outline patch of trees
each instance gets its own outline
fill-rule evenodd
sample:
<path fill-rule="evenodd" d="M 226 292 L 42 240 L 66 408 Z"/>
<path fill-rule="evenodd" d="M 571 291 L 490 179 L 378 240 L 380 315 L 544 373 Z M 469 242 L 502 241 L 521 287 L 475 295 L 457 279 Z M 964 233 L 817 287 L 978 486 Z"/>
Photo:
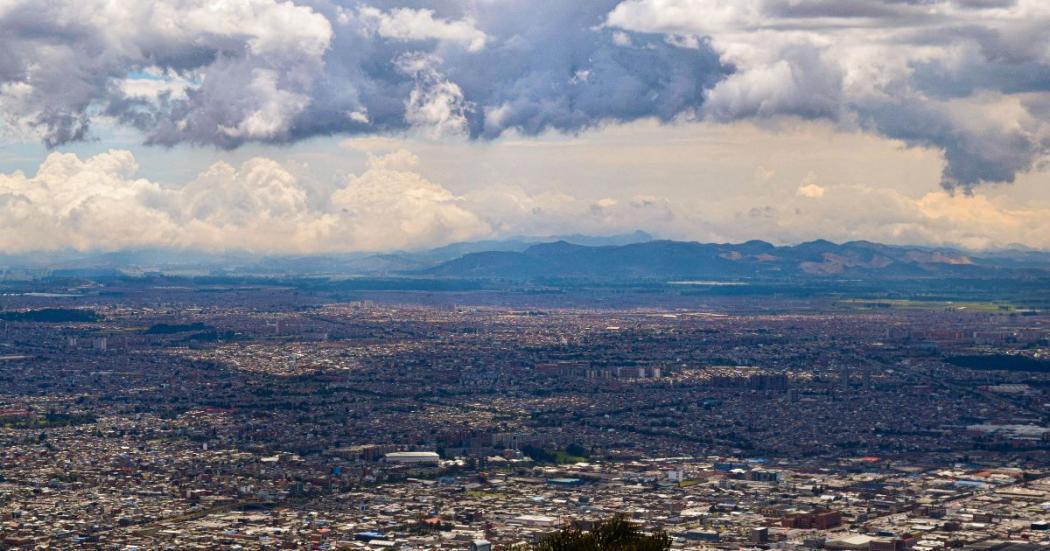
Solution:
<path fill-rule="evenodd" d="M 214 331 L 214 328 L 200 322 L 185 324 L 172 324 L 162 323 L 154 324 L 145 331 L 145 334 L 152 335 L 162 335 L 193 331 L 202 331 L 209 330 Z"/>
<path fill-rule="evenodd" d="M 538 542 L 530 547 L 530 551 L 665 551 L 671 548 L 671 539 L 664 531 L 648 534 L 643 532 L 623 515 L 617 515 L 611 518 L 596 522 L 589 530 L 584 530 L 582 525 L 575 523 L 558 531 L 541 537 Z"/>
<path fill-rule="evenodd" d="M 549 450 L 536 446 L 526 445 L 521 448 L 522 453 L 539 463 L 564 464 L 575 463 L 580 462 L 585 460 L 589 454 L 588 450 L 581 445 L 574 443 L 566 447 L 565 451 L 557 450 Z"/>
<path fill-rule="evenodd" d="M 37 322 L 50 323 L 77 322 L 95 322 L 103 319 L 98 313 L 92 310 L 79 309 L 47 308 L 35 310 L 0 312 L 0 320 L 11 321 Z"/>
<path fill-rule="evenodd" d="M 44 415 L 25 417 L 14 417 L 0 418 L 0 426 L 7 428 L 21 429 L 34 428 L 50 428 L 81 425 L 94 423 L 98 420 L 93 414 L 83 413 L 72 413 L 68 414 L 52 413 Z"/>

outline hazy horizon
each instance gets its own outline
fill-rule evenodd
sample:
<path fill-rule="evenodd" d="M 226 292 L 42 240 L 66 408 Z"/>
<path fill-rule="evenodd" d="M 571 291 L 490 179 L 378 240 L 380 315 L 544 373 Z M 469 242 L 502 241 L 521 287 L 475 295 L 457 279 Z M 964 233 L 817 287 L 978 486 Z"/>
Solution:
<path fill-rule="evenodd" d="M 127 254 L 139 254 L 221 256 L 237 256 L 261 258 L 332 257 L 347 256 L 351 257 L 399 254 L 421 254 L 451 248 L 466 246 L 478 246 L 480 251 L 485 251 L 485 245 L 514 244 L 528 245 L 561 242 L 588 247 L 607 246 L 619 246 L 656 241 L 663 241 L 709 245 L 741 245 L 751 242 L 763 242 L 778 248 L 788 248 L 819 242 L 828 242 L 836 246 L 857 243 L 869 243 L 907 249 L 950 250 L 976 255 L 1016 252 L 1050 253 L 1050 248 L 1029 247 L 1018 242 L 990 248 L 972 249 L 961 246 L 914 243 L 885 243 L 863 239 L 837 241 L 818 237 L 812 239 L 786 242 L 757 238 L 737 241 L 715 242 L 667 238 L 641 230 L 635 232 L 596 234 L 542 235 L 497 235 L 482 239 L 451 242 L 433 246 L 373 250 L 308 252 L 255 250 L 235 247 L 219 249 L 167 247 L 163 246 L 111 249 L 96 248 L 80 250 L 72 248 L 44 250 L 37 249 L 20 252 L 0 252 L 0 256 L 15 257 L 41 256 L 46 257 L 84 257 Z M 627 242 L 620 240 L 640 236 Z"/>

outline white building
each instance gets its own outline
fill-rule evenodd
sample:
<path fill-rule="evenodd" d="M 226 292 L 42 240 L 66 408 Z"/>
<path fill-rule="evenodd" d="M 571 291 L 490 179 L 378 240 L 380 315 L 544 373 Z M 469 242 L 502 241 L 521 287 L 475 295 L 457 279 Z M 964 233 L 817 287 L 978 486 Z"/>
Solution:
<path fill-rule="evenodd" d="M 384 461 L 389 463 L 410 464 L 430 464 L 435 465 L 440 462 L 440 456 L 435 452 L 393 452 L 385 454 Z"/>

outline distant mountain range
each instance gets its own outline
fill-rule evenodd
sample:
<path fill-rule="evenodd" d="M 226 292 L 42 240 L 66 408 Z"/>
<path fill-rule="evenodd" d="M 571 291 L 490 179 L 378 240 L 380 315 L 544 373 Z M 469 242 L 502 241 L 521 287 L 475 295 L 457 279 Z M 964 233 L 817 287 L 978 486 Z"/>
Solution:
<path fill-rule="evenodd" d="M 832 277 L 878 278 L 883 277 L 992 277 L 998 275 L 1050 275 L 1050 255 L 1031 251 L 1005 252 L 978 256 L 951 249 L 897 246 L 860 241 L 840 244 L 819 240 L 792 246 L 776 246 L 763 241 L 750 241 L 738 244 L 717 244 L 659 240 L 615 246 L 584 246 L 563 241 L 533 245 L 522 251 L 492 251 L 472 253 L 418 272 L 422 275 L 442 277 L 517 279 L 555 278 L 607 280 L 650 280 L 805 277 L 811 278 Z"/>
<path fill-rule="evenodd" d="M 257 254 L 244 251 L 213 252 L 190 250 L 148 249 L 102 252 L 57 251 L 16 254 L 0 254 L 0 280 L 46 277 L 50 275 L 73 275 L 86 276 L 162 274 L 180 276 L 219 275 L 254 275 L 263 276 L 332 275 L 395 276 L 426 269 L 471 253 L 487 251 L 521 252 L 536 244 L 561 241 L 588 246 L 613 246 L 651 241 L 654 237 L 643 231 L 606 236 L 572 235 L 548 236 L 519 236 L 506 239 L 456 243 L 436 248 L 416 251 L 396 251 L 381 253 L 343 253 L 304 255 Z"/>
<path fill-rule="evenodd" d="M 854 278 L 859 279 L 960 277 L 1050 277 L 1050 253 L 1020 248 L 976 254 L 948 248 L 888 245 L 863 241 L 838 244 L 823 240 L 781 247 L 763 241 L 723 244 L 656 240 L 641 231 L 621 235 L 605 236 L 574 235 L 546 237 L 526 237 L 452 244 L 430 250 L 313 255 L 261 255 L 244 252 L 217 253 L 193 251 L 144 250 L 103 253 L 61 252 L 0 256 L 0 280 L 31 279 L 56 275 L 92 276 L 109 275 L 133 276 L 151 274 L 179 276 L 250 276 L 273 277 L 316 276 L 341 277 L 347 276 L 517 280 L 562 279 L 617 281 L 662 281 L 712 279 Z"/>

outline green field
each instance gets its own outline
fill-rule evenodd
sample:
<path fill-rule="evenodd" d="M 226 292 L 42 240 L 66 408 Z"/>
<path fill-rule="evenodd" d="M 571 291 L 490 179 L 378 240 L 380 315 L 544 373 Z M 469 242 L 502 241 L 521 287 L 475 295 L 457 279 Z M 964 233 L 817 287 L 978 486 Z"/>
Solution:
<path fill-rule="evenodd" d="M 981 301 L 955 301 L 933 300 L 897 299 L 846 299 L 837 302 L 837 304 L 854 309 L 900 309 L 946 311 L 967 311 L 989 313 L 1018 313 L 1023 311 L 1016 306 L 1003 302 Z"/>

